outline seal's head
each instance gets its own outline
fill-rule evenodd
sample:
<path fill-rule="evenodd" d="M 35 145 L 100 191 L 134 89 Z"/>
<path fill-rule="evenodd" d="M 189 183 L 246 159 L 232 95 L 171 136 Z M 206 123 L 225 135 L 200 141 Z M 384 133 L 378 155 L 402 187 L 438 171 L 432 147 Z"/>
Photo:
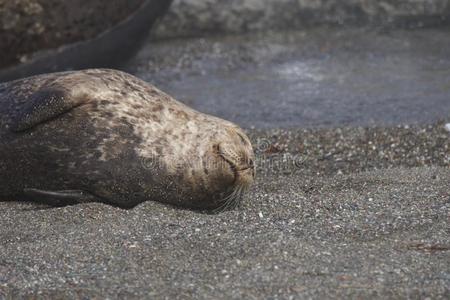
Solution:
<path fill-rule="evenodd" d="M 201 138 L 197 138 L 197 143 L 190 142 L 191 150 L 188 156 L 188 161 L 177 170 L 177 174 L 184 173 L 183 180 L 177 180 L 178 183 L 184 183 L 181 188 L 182 192 L 174 196 L 179 199 L 176 204 L 186 205 L 196 208 L 223 210 L 236 207 L 241 201 L 245 193 L 253 182 L 255 174 L 254 153 L 250 140 L 241 129 L 232 123 L 214 118 L 210 130 L 202 130 Z"/>
<path fill-rule="evenodd" d="M 212 167 L 213 172 L 217 172 L 215 177 L 219 179 L 222 178 L 218 185 L 223 187 L 223 183 L 227 181 L 232 182 L 227 191 L 219 198 L 219 209 L 224 209 L 236 207 L 242 198 L 243 193 L 247 190 L 253 182 L 255 174 L 254 153 L 251 143 L 248 138 L 239 128 L 232 127 L 224 129 L 223 135 L 220 140 L 213 144 L 214 161 L 216 161 L 219 168 Z"/>

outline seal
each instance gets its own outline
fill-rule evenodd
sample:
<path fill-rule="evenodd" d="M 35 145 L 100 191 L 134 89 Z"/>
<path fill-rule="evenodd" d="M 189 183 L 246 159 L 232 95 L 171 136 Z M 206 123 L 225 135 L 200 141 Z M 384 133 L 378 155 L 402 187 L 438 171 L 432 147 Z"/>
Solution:
<path fill-rule="evenodd" d="M 64 205 L 88 202 L 102 202 L 127 208 L 148 200 L 157 201 L 190 208 L 207 209 L 224 209 L 234 207 L 240 203 L 242 196 L 252 183 L 255 175 L 254 154 L 250 141 L 241 128 L 230 122 L 197 111 L 181 103 L 149 84 L 129 74 L 110 69 L 89 69 L 80 71 L 45 74 L 0 84 L 0 195 L 1 199 L 42 201 L 54 205 Z"/>

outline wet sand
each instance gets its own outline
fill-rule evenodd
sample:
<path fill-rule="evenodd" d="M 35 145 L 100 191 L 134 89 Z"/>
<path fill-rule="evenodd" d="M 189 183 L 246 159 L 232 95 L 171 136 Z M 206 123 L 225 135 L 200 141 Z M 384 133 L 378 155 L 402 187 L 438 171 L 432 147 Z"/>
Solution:
<path fill-rule="evenodd" d="M 156 85 L 179 100 L 203 112 L 210 113 L 235 122 L 244 127 L 269 128 L 300 128 L 309 127 L 370 126 L 431 123 L 448 116 L 450 109 L 450 56 L 449 28 L 408 30 L 396 29 L 383 31 L 376 28 L 331 28 L 323 26 L 314 29 L 229 36 L 215 36 L 168 40 L 156 42 L 149 41 L 123 69 Z"/>

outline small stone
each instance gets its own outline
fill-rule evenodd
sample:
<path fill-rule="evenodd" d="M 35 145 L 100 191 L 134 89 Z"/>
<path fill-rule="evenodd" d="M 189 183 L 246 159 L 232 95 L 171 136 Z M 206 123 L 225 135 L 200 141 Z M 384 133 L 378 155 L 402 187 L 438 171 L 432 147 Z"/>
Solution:
<path fill-rule="evenodd" d="M 444 127 L 446 131 L 450 132 L 450 123 L 446 123 L 448 124 L 444 124 L 446 125 Z"/>
<path fill-rule="evenodd" d="M 20 55 L 19 61 L 22 63 L 24 63 L 28 61 L 29 59 L 27 55 L 22 55 L 21 57 Z"/>

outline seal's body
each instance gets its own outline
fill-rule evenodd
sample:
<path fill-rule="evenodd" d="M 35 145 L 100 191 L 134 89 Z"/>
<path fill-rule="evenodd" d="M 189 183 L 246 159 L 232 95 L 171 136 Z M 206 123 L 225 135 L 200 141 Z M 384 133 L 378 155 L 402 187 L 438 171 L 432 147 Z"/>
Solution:
<path fill-rule="evenodd" d="M 123 72 L 103 69 L 93 69 L 81 71 L 47 74 L 0 84 L 0 197 L 6 200 L 29 198 L 59 204 L 99 201 L 129 208 L 148 199 L 192 208 L 214 208 L 236 204 L 242 192 L 252 183 L 254 174 L 253 151 L 249 140 L 239 127 L 227 121 L 198 112 L 184 105 L 145 82 Z"/>

